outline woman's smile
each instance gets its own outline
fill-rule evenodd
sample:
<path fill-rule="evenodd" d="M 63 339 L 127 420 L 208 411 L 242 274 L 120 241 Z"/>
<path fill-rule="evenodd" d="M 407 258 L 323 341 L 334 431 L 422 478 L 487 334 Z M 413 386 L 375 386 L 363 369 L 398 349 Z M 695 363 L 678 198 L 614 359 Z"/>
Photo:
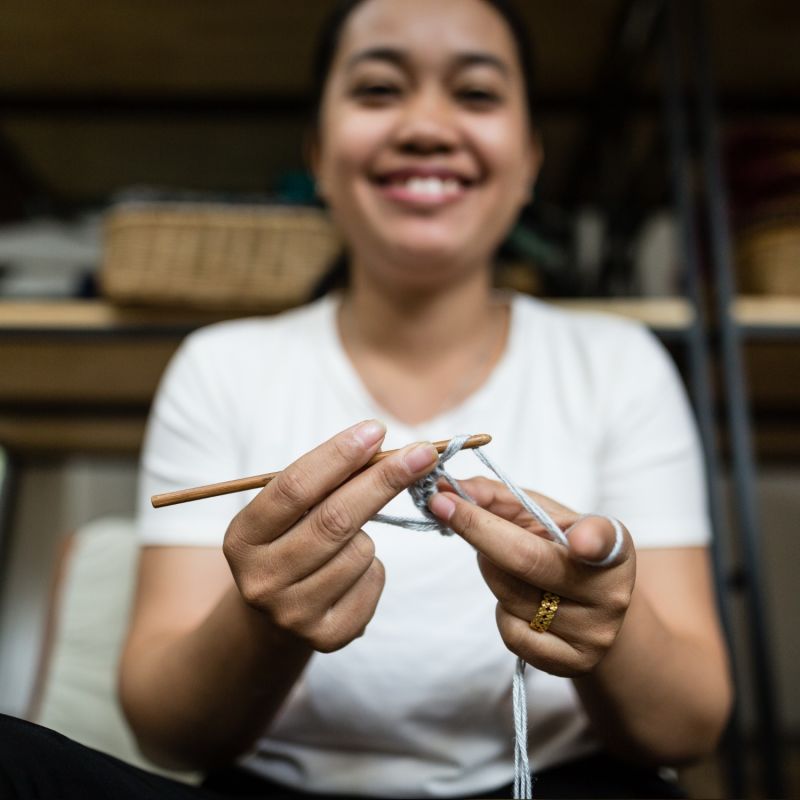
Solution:
<path fill-rule="evenodd" d="M 409 166 L 380 172 L 373 179 L 373 183 L 383 197 L 403 208 L 413 211 L 427 211 L 456 203 L 464 198 L 477 182 L 463 173 L 445 167 L 425 166 Z"/>

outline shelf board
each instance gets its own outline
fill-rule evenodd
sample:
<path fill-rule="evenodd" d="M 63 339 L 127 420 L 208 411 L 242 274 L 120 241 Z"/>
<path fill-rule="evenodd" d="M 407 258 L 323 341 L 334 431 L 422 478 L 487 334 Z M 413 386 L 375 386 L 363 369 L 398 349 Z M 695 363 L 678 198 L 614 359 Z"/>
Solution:
<path fill-rule="evenodd" d="M 782 296 L 741 296 L 735 301 L 733 311 L 734 319 L 742 326 L 744 334 L 783 337 L 800 337 L 800 297 Z"/>
<path fill-rule="evenodd" d="M 237 316 L 234 312 L 220 313 L 148 308 L 121 308 L 103 300 L 74 300 L 25 302 L 5 300 L 0 302 L 0 334 L 10 333 L 127 332 L 161 331 L 170 332 L 190 329 L 219 320 Z M 685 330 L 695 317 L 690 304 L 681 297 L 663 298 L 563 299 L 548 301 L 557 307 L 578 311 L 614 314 L 637 320 L 656 329 L 671 331 Z M 240 312 L 239 316 L 247 316 L 248 312 Z"/>
<path fill-rule="evenodd" d="M 144 435 L 147 416 L 143 413 L 136 415 L 106 415 L 93 418 L 56 412 L 45 415 L 30 416 L 0 413 L 0 443 L 11 451 L 28 455 L 62 455 L 78 453 L 138 455 Z"/>
<path fill-rule="evenodd" d="M 0 300 L 0 333 L 31 333 L 150 332 L 176 333 L 224 319 L 249 315 L 254 312 L 211 312 L 169 309 L 119 307 L 101 299 L 85 300 L 25 301 Z M 691 304 L 682 297 L 657 298 L 593 298 L 559 299 L 547 301 L 557 307 L 576 311 L 614 314 L 639 321 L 657 330 L 679 332 L 689 328 L 695 317 Z M 747 330 L 800 331 L 800 297 L 740 296 L 734 304 L 735 319 Z"/>
<path fill-rule="evenodd" d="M 554 305 L 569 310 L 604 313 L 622 316 L 639 321 L 660 332 L 677 333 L 683 332 L 693 323 L 695 316 L 692 306 L 686 299 L 679 297 L 657 298 L 587 298 L 552 301 Z"/>
<path fill-rule="evenodd" d="M 0 442 L 27 453 L 80 451 L 137 452 L 147 410 L 163 369 L 184 335 L 197 327 L 237 315 L 147 308 L 120 308 L 103 300 L 25 301 L 0 300 L 0 371 L 5 377 L 0 388 Z M 797 452 L 795 445 L 800 439 L 793 411 L 797 406 L 798 343 L 800 339 L 800 298 L 740 297 L 734 312 L 745 333 L 744 352 L 754 408 L 769 424 L 757 424 L 761 453 Z M 665 338 L 682 336 L 695 319 L 692 306 L 681 297 L 645 299 L 575 299 L 550 301 L 556 307 L 582 312 L 614 314 L 640 321 Z"/>
<path fill-rule="evenodd" d="M 235 316 L 232 312 L 228 314 L 185 310 L 119 307 L 103 299 L 80 300 L 24 301 L 0 300 L 0 335 L 9 334 L 44 335 L 58 333 L 90 334 L 95 333 L 158 333 L 171 334 L 184 332 L 200 326 Z"/>

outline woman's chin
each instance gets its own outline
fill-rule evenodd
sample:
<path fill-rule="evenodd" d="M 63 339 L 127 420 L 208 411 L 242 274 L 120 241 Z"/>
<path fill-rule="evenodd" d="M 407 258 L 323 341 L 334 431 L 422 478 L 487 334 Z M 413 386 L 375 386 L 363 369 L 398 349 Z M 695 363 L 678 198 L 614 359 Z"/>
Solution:
<path fill-rule="evenodd" d="M 383 244 L 380 251 L 393 262 L 401 265 L 404 271 L 427 273 L 433 271 L 459 272 L 465 264 L 477 261 L 474 243 L 465 241 L 463 235 L 447 235 L 453 232 L 411 231 L 396 230 Z"/>
<path fill-rule="evenodd" d="M 465 236 L 463 226 L 425 224 L 417 220 L 415 225 L 404 221 L 394 226 L 374 226 L 368 239 L 362 235 L 360 243 L 353 247 L 354 252 L 360 254 L 356 259 L 367 280 L 396 291 L 433 291 L 474 279 L 476 272 L 489 269 L 492 251 L 484 252 L 485 243 Z"/>
<path fill-rule="evenodd" d="M 425 291 L 432 292 L 441 288 L 450 287 L 471 277 L 481 263 L 469 258 L 463 251 L 457 248 L 438 246 L 422 247 L 418 242 L 412 247 L 404 245 L 385 251 L 391 254 L 390 259 L 379 268 L 381 273 L 379 280 L 386 285 L 390 285 L 400 291 Z"/>

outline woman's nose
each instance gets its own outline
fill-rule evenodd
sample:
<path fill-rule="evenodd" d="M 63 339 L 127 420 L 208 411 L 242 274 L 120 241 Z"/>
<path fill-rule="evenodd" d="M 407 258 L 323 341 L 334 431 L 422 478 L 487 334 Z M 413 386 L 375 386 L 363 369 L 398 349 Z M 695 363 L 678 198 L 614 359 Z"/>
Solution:
<path fill-rule="evenodd" d="M 407 102 L 395 133 L 395 146 L 404 153 L 431 154 L 451 151 L 458 146 L 458 131 L 455 117 L 449 103 L 437 93 L 422 93 Z"/>

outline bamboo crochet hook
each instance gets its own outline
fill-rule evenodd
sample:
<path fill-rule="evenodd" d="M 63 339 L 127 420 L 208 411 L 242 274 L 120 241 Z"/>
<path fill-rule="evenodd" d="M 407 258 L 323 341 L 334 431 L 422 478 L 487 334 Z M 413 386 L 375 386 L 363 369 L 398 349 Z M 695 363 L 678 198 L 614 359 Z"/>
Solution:
<path fill-rule="evenodd" d="M 184 489 L 152 496 L 151 501 L 153 507 L 157 508 L 258 488 L 262 488 L 280 473 L 276 472 L 264 474 L 243 478 L 197 487 Z M 487 434 L 478 434 L 470 437 L 463 445 L 463 449 L 473 449 L 488 444 L 491 440 L 491 436 Z M 378 462 L 397 451 L 390 450 L 377 453 L 366 463 L 365 468 Z M 432 443 L 438 452 L 442 454 L 451 440 L 443 440 Z"/>

